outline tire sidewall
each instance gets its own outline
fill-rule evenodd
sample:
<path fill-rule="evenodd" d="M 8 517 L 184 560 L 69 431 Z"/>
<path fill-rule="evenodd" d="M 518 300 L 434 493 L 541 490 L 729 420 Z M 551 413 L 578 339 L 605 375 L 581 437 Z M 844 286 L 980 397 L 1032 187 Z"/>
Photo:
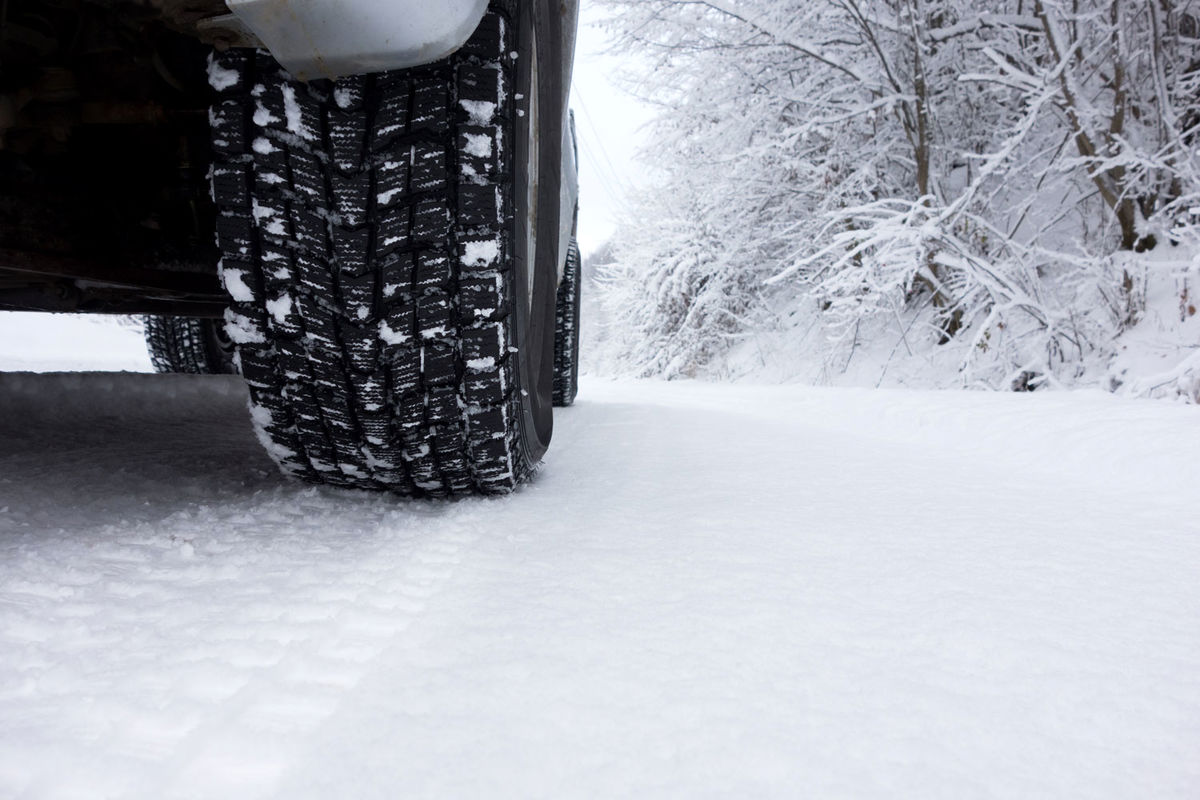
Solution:
<path fill-rule="evenodd" d="M 535 91 L 538 99 L 538 166 L 535 264 L 528 263 L 523 220 L 527 213 L 528 173 L 526 164 L 529 124 L 528 101 L 517 101 L 514 107 L 525 112 L 516 114 L 513 127 L 516 158 L 512 160 L 513 224 L 514 258 L 511 284 L 513 317 L 512 336 L 516 358 L 518 425 L 518 442 L 527 464 L 536 465 L 548 447 L 553 429 L 552 404 L 559 217 L 559 188 L 557 179 L 561 168 L 563 97 L 560 43 L 551 2 L 537 0 L 517 5 L 517 76 L 515 92 L 529 99 Z M 531 87 L 531 47 L 537 47 L 538 86 Z M 527 297 L 530 268 L 534 270 L 532 304 Z"/>

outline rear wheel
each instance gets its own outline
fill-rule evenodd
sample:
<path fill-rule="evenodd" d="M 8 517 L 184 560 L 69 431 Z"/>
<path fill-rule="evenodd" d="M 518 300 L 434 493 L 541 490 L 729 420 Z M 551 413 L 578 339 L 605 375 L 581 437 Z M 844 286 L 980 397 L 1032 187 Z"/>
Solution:
<path fill-rule="evenodd" d="M 233 344 L 226 334 L 223 324 L 215 320 L 150 315 L 143 318 L 145 338 L 152 365 L 160 373 L 223 374 L 235 374 Z"/>
<path fill-rule="evenodd" d="M 578 392 L 579 348 L 579 327 L 582 279 L 580 254 L 576 240 L 572 236 L 566 258 L 563 275 L 558 288 L 556 307 L 555 362 L 553 401 L 555 406 L 571 406 Z"/>
<path fill-rule="evenodd" d="M 412 494 L 509 491 L 531 474 L 550 442 L 560 145 L 562 89 L 538 73 L 537 62 L 553 63 L 555 42 L 540 36 L 551 3 L 493 4 L 470 42 L 453 57 L 428 67 L 307 84 L 295 81 L 267 54 L 233 51 L 215 56 L 209 74 L 220 96 L 212 112 L 214 155 L 213 181 L 222 277 L 231 300 L 226 325 L 250 388 L 252 417 L 267 448 L 285 471 L 311 481 Z"/>

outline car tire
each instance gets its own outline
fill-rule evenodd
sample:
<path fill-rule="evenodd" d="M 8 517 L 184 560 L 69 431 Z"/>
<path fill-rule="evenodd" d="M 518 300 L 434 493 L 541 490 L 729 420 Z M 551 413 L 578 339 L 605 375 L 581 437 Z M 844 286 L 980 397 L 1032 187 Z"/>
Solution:
<path fill-rule="evenodd" d="M 233 343 L 226 336 L 223 323 L 216 320 L 150 315 L 143 318 L 144 334 L 151 362 L 158 373 L 235 374 Z"/>
<path fill-rule="evenodd" d="M 553 379 L 562 81 L 537 66 L 556 63 L 552 1 L 493 3 L 471 40 L 450 58 L 425 67 L 311 83 L 294 80 L 267 53 L 237 50 L 214 54 L 209 76 L 219 95 L 211 111 L 220 273 L 230 301 L 225 323 L 250 391 L 251 415 L 263 444 L 285 472 L 310 481 L 417 496 L 509 492 L 533 474 L 550 440 Z"/>
<path fill-rule="evenodd" d="M 576 240 L 573 236 L 570 242 L 562 277 L 559 284 L 556 303 L 556 319 L 553 402 L 555 406 L 564 407 L 572 405 L 577 395 L 578 385 L 580 333 L 579 328 L 582 277 L 581 272 L 581 258 Z"/>

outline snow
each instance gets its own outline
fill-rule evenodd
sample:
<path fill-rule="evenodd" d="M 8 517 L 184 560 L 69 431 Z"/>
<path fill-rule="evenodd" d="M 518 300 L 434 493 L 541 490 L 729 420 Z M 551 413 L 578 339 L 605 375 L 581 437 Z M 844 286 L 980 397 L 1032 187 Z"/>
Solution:
<path fill-rule="evenodd" d="M 295 87 L 284 83 L 281 87 L 287 128 L 290 133 L 305 140 L 311 140 L 315 138 L 315 133 L 304 124 L 302 111 L 296 96 Z"/>
<path fill-rule="evenodd" d="M 274 122 L 278 121 L 278 118 L 273 115 L 259 100 L 256 104 L 256 109 L 253 116 L 253 121 L 256 126 L 265 128 L 270 126 Z"/>
<path fill-rule="evenodd" d="M 384 206 L 390 204 L 396 196 L 403 193 L 406 190 L 402 188 L 396 188 L 378 192 L 376 200 L 377 205 Z"/>
<path fill-rule="evenodd" d="M 470 124 L 477 126 L 485 126 L 491 124 L 495 115 L 496 103 L 488 101 L 460 100 L 460 105 L 468 113 L 470 120 Z"/>
<path fill-rule="evenodd" d="M 214 58 L 210 58 L 207 67 L 207 74 L 209 85 L 217 91 L 223 91 L 237 85 L 240 80 L 240 75 L 238 71 L 234 69 L 228 69 L 221 66 Z"/>
<path fill-rule="evenodd" d="M 472 156 L 480 158 L 486 158 L 492 156 L 492 137 L 488 134 L 472 134 L 465 134 L 466 143 L 465 152 Z"/>
<path fill-rule="evenodd" d="M 255 321 L 228 308 L 225 313 L 225 331 L 230 340 L 237 344 L 244 344 L 261 343 L 265 341 L 264 337 L 257 327 Z"/>
<path fill-rule="evenodd" d="M 153 371 L 145 346 L 142 332 L 137 328 L 115 324 L 111 318 L 98 316 L 0 311 L 0 370 L 45 372 L 86 369 L 120 371 Z M 0 506 L 4 506 L 3 493 L 0 493 Z"/>
<path fill-rule="evenodd" d="M 483 267 L 494 264 L 499 255 L 500 244 L 497 239 L 479 241 L 468 241 L 464 243 L 461 262 L 464 266 L 475 267 Z"/>
<path fill-rule="evenodd" d="M 243 382 L 233 377 L 93 373 L 0 375 L 0 797 L 413 797 L 512 796 L 1194 797 L 1200 785 L 1200 526 L 1195 515 L 1195 455 L 1200 445 L 1195 406 L 1088 392 L 1013 394 L 584 380 L 578 405 L 555 414 L 555 442 L 536 481 L 512 497 L 421 503 L 286 482 L 254 439 Z M 97 332 L 74 347 L 74 361 L 107 369 L 133 356 L 135 332 L 87 321 Z M 0 358 L 10 369 L 25 348 L 7 327 Z"/>
<path fill-rule="evenodd" d="M 242 270 L 224 267 L 223 264 L 219 264 L 218 269 L 225 289 L 235 301 L 246 303 L 253 302 L 255 298 L 253 293 L 246 281 L 246 271 Z M 261 218 L 260 207 L 255 204 L 254 213 L 256 219 Z M 267 208 L 267 216 L 273 213 Z"/>
<path fill-rule="evenodd" d="M 401 345 L 407 343 L 411 337 L 408 333 L 402 330 L 398 331 L 389 327 L 387 323 L 384 321 L 379 323 L 379 333 L 380 337 L 386 344 L 393 345 Z"/>
<path fill-rule="evenodd" d="M 287 325 L 293 310 L 293 302 L 290 294 L 284 293 L 277 298 L 266 300 L 265 305 L 266 310 L 278 325 Z"/>

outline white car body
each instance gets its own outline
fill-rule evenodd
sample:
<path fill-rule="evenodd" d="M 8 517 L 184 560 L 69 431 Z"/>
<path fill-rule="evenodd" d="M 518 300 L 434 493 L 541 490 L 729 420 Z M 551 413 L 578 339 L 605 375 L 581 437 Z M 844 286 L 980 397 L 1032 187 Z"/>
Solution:
<path fill-rule="evenodd" d="M 367 73 L 415 66 L 436 61 L 451 54 L 466 42 L 486 12 L 487 0 L 227 0 L 228 7 L 287 70 L 300 79 L 334 78 L 349 74 Z"/>

